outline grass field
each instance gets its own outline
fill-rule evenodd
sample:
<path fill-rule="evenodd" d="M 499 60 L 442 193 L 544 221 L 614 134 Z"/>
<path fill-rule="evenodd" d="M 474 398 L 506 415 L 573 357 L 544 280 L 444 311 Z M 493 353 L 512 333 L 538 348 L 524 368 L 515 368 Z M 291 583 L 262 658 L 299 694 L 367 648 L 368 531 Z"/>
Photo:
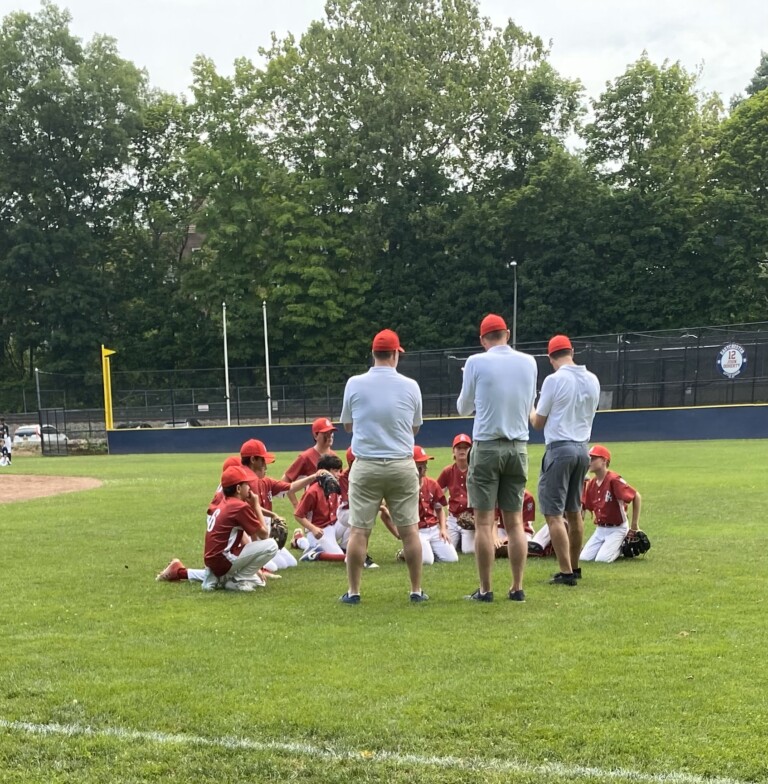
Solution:
<path fill-rule="evenodd" d="M 201 566 L 204 517 L 224 455 L 37 458 L 17 456 L 9 473 L 97 476 L 105 482 L 98 490 L 0 506 L 2 584 L 0 606 L 0 782 L 400 782 L 646 782 L 767 781 L 768 720 L 766 531 L 768 443 L 763 441 L 613 444 L 614 465 L 644 496 L 643 526 L 654 544 L 646 558 L 604 566 L 584 565 L 584 581 L 575 589 L 547 584 L 554 560 L 528 560 L 525 605 L 504 600 L 509 578 L 507 562 L 496 564 L 497 602 L 478 606 L 461 598 L 477 586 L 473 559 L 463 555 L 459 564 L 425 567 L 424 587 L 433 599 L 425 605 L 409 605 L 405 566 L 394 561 L 397 543 L 379 526 L 370 551 L 382 568 L 363 574 L 363 604 L 351 608 L 336 601 L 346 588 L 343 564 L 301 564 L 254 594 L 204 593 L 196 585 L 155 583 L 154 576 L 173 555 Z M 442 449 L 429 469 L 432 477 L 450 461 L 450 450 Z M 279 477 L 291 456 L 282 455 L 269 472 Z M 542 448 L 531 448 L 531 465 L 537 467 Z"/>

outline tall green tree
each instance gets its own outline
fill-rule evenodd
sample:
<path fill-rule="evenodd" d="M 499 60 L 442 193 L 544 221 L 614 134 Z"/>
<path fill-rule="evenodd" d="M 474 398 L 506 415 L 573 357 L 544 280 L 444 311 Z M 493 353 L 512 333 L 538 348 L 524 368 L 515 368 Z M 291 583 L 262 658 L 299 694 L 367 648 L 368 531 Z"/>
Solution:
<path fill-rule="evenodd" d="M 612 233 L 600 252 L 607 269 L 606 294 L 612 301 L 621 303 L 614 321 L 616 330 L 644 330 L 700 323 L 708 318 L 710 290 L 701 258 L 690 244 L 703 207 L 703 188 L 708 176 L 706 149 L 716 108 L 702 109 L 694 77 L 677 63 L 656 65 L 645 54 L 610 85 L 594 104 L 594 121 L 584 128 L 587 164 L 597 166 L 602 181 L 611 187 L 611 197 L 604 205 L 603 221 Z"/>
<path fill-rule="evenodd" d="M 98 36 L 85 45 L 70 33 L 68 14 L 47 3 L 37 14 L 13 13 L 0 23 L 0 274 L 7 283 L 0 291 L 0 331 L 6 372 L 23 376 L 40 362 L 49 370 L 70 371 L 82 368 L 83 356 L 97 355 L 106 309 L 105 239 L 108 235 L 129 155 L 130 140 L 137 126 L 145 80 L 140 70 L 118 56 L 114 40 Z"/>

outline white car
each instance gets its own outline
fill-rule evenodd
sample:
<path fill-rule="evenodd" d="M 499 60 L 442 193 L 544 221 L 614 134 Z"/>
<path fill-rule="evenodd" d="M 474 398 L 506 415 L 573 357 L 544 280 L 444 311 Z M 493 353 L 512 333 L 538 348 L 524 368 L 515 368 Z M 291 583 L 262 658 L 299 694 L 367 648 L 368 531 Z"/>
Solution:
<path fill-rule="evenodd" d="M 23 425 L 16 428 L 13 439 L 14 446 L 29 444 L 41 444 L 41 427 L 38 425 Z M 53 425 L 42 425 L 42 435 L 47 445 L 67 445 L 69 439 L 65 434 L 60 432 Z"/>

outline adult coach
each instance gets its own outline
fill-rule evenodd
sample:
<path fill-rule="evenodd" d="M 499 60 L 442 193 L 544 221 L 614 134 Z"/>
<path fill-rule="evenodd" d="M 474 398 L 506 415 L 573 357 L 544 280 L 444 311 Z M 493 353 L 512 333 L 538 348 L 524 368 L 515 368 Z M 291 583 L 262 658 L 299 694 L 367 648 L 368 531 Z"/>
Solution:
<path fill-rule="evenodd" d="M 598 378 L 583 366 L 576 365 L 573 359 L 574 352 L 570 339 L 564 335 L 556 335 L 548 342 L 548 358 L 555 372 L 544 379 L 538 405 L 530 414 L 531 424 L 535 429 L 544 430 L 546 449 L 543 457 L 538 489 L 539 504 L 547 523 L 560 570 L 550 582 L 574 586 L 581 573 L 578 565 L 583 539 L 583 520 L 581 512 L 582 490 L 589 466 L 588 444 L 594 417 L 599 402 L 600 386 Z"/>
<path fill-rule="evenodd" d="M 475 510 L 475 551 L 480 584 L 478 589 L 466 598 L 482 602 L 493 601 L 491 572 L 495 559 L 495 532 L 494 511 L 498 503 L 508 536 L 508 551 L 513 583 L 507 596 L 514 601 L 525 601 L 522 583 L 527 554 L 527 539 L 523 528 L 522 508 L 528 469 L 529 416 L 535 400 L 537 375 L 537 366 L 533 357 L 514 350 L 508 344 L 510 333 L 502 316 L 491 314 L 484 318 L 480 326 L 480 341 L 486 353 L 470 356 L 464 366 L 463 383 L 457 403 L 458 413 L 463 416 L 475 415 L 467 481 L 469 506 Z"/>
<path fill-rule="evenodd" d="M 397 334 L 386 328 L 375 336 L 372 346 L 374 364 L 367 373 L 351 377 L 345 387 L 341 420 L 346 431 L 352 433 L 352 450 L 355 456 L 349 475 L 350 534 L 347 552 L 348 591 L 340 598 L 345 604 L 358 604 L 360 600 L 360 583 L 371 531 L 383 499 L 399 532 L 410 577 L 410 601 L 423 602 L 429 598 L 421 589 L 422 551 L 418 530 L 419 512 L 419 475 L 413 458 L 414 438 L 422 423 L 422 397 L 417 382 L 397 373 L 398 357 L 403 351 Z"/>

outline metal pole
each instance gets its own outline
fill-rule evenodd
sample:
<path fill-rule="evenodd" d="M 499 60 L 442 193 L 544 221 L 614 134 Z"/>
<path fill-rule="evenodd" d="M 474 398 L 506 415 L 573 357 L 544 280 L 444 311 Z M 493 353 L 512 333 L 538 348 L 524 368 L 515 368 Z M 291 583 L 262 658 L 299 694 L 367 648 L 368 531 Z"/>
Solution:
<path fill-rule="evenodd" d="M 270 377 L 269 347 L 268 336 L 267 314 L 266 302 L 264 299 L 262 303 L 264 332 L 265 358 L 266 384 L 266 388 L 268 415 L 268 424 L 272 424 L 271 384 Z"/>
<path fill-rule="evenodd" d="M 226 303 L 222 302 L 223 322 L 223 340 L 224 354 L 225 376 L 225 395 L 227 419 L 227 425 L 231 426 L 230 394 L 229 385 L 228 347 L 227 342 Z"/>
<path fill-rule="evenodd" d="M 39 369 L 35 366 L 34 373 L 35 371 L 36 387 L 37 396 L 38 412 L 42 409 L 41 397 L 40 384 L 39 373 Z"/>
<path fill-rule="evenodd" d="M 516 349 L 517 329 L 518 292 L 517 279 L 517 262 L 512 260 L 511 265 L 513 269 L 514 282 L 513 299 L 513 320 L 512 343 L 512 347 Z"/>

